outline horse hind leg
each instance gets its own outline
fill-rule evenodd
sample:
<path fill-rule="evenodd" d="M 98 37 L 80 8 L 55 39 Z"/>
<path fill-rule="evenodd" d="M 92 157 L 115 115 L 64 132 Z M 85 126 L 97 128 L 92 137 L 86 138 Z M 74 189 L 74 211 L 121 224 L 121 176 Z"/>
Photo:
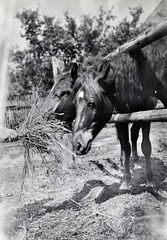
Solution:
<path fill-rule="evenodd" d="M 137 122 L 133 123 L 133 124 L 131 128 L 131 134 L 132 150 L 132 159 L 134 167 L 134 169 L 140 169 L 141 167 L 138 162 L 137 144 L 138 137 L 139 135 L 139 131 L 141 127 L 141 124 Z"/>
<path fill-rule="evenodd" d="M 121 146 L 120 162 L 119 166 L 120 170 L 123 170 L 124 169 L 125 155 L 124 151 L 123 150 Z"/>
<path fill-rule="evenodd" d="M 117 137 L 120 143 L 120 157 L 119 164 L 119 168 L 122 172 L 124 169 L 125 156 L 125 152 L 124 152 L 121 144 L 121 140 L 120 131 L 118 129 L 117 125 L 116 123 L 117 133 Z"/>
<path fill-rule="evenodd" d="M 153 180 L 153 173 L 151 167 L 151 163 L 150 159 L 151 153 L 151 144 L 149 136 L 150 132 L 150 122 L 146 122 L 148 123 L 143 123 L 141 124 L 142 128 L 142 132 L 143 136 L 141 147 L 142 147 L 142 151 L 145 157 L 146 161 L 146 177 L 147 181 L 146 188 L 153 187 L 154 187 Z"/>

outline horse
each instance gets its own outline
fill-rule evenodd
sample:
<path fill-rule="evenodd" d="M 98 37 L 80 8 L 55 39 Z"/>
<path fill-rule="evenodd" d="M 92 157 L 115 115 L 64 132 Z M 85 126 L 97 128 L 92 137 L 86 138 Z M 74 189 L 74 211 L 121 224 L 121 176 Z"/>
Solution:
<path fill-rule="evenodd" d="M 72 129 L 72 123 L 75 118 L 75 107 L 73 103 L 73 97 L 71 93 L 72 91 L 72 85 L 73 81 L 75 81 L 77 76 L 75 74 L 77 70 L 78 65 L 74 63 L 71 69 L 71 71 L 64 71 L 64 62 L 58 59 L 54 59 L 53 69 L 54 75 L 54 84 L 51 90 L 47 96 L 44 100 L 41 108 L 44 113 L 44 115 L 47 114 L 47 118 L 53 120 L 57 119 L 63 122 L 64 123 L 64 127 L 71 131 Z"/>
<path fill-rule="evenodd" d="M 42 110 L 46 113 L 47 113 L 48 119 L 57 119 L 63 122 L 64 123 L 64 127 L 69 130 L 72 131 L 72 124 L 75 118 L 76 114 L 75 106 L 73 100 L 73 87 L 74 83 L 77 78 L 77 74 L 79 66 L 75 63 L 73 63 L 73 64 L 70 71 L 64 71 L 65 65 L 64 67 L 64 62 L 56 58 L 53 59 L 54 84 L 51 90 L 48 95 L 45 99 L 42 106 Z M 136 168 L 140 168 L 139 164 L 138 163 L 137 144 L 138 134 L 139 136 L 139 131 L 141 126 L 137 123 L 133 123 L 131 130 L 132 152 L 132 160 L 134 165 L 134 169 Z M 120 166 L 121 170 L 123 168 L 124 156 L 122 147 L 121 146 L 120 162 Z M 87 59 L 84 64 L 82 64 L 85 69 L 85 64 L 87 64 Z M 118 139 L 119 137 L 119 132 L 118 134 Z M 90 63 L 91 65 L 91 60 Z"/>
<path fill-rule="evenodd" d="M 73 102 L 73 93 L 72 95 L 73 87 L 74 83 L 77 78 L 78 67 L 80 67 L 75 63 L 74 62 L 70 71 L 64 71 L 64 62 L 58 59 L 54 59 L 53 65 L 54 79 L 54 84 L 51 90 L 48 95 L 45 99 L 42 106 L 42 110 L 46 113 L 49 118 L 61 120 L 64 124 L 64 127 L 71 131 L 72 131 L 72 123 L 75 118 L 76 114 L 75 106 Z M 137 123 L 133 123 L 131 130 L 132 150 L 132 159 L 134 164 L 134 168 L 136 168 L 140 167 L 138 164 L 137 145 L 137 141 L 140 127 L 142 127 Z M 121 146 L 120 168 L 123 168 L 124 156 L 123 151 Z M 83 68 L 85 68 L 85 64 L 83 64 Z M 119 139 L 119 135 L 118 133 L 118 137 Z"/>
<path fill-rule="evenodd" d="M 87 154 L 90 149 L 93 140 L 102 129 L 112 116 L 114 106 L 117 109 L 119 113 L 127 113 L 137 111 L 154 109 L 157 103 L 157 99 L 159 96 L 161 90 L 154 86 L 159 86 L 160 81 L 157 78 L 147 59 L 140 50 L 140 51 L 133 53 L 127 53 L 117 59 L 117 62 L 111 63 L 104 61 L 100 64 L 95 64 L 77 73 L 78 77 L 73 86 L 74 103 L 76 107 L 76 115 L 73 132 L 73 147 L 77 155 Z M 121 146 L 125 154 L 123 181 L 120 187 L 121 190 L 129 190 L 130 180 L 131 180 L 130 165 L 129 161 L 131 153 L 131 147 L 129 141 L 128 123 L 117 123 L 116 126 Z M 151 169 L 150 157 L 151 155 L 151 143 L 149 138 L 150 130 L 150 122 L 139 122 L 134 124 L 137 134 L 141 126 L 143 137 L 141 147 L 146 160 L 146 174 L 147 182 L 146 187 L 153 187 L 153 173 Z M 131 57 L 136 60 L 135 65 Z M 146 64 L 143 64 L 143 60 L 146 60 Z M 150 85 L 151 80 L 154 84 Z M 163 100 L 162 95 L 160 100 Z M 153 89 L 150 90 L 151 86 Z"/>

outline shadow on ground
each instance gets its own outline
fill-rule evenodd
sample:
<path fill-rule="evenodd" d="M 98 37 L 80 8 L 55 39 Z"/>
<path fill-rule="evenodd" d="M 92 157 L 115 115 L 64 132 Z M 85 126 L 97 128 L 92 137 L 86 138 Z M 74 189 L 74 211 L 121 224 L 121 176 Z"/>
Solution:
<path fill-rule="evenodd" d="M 33 220 L 45 215 L 45 214 L 53 212 L 57 212 L 61 210 L 65 210 L 72 209 L 75 211 L 79 211 L 83 206 L 82 201 L 90 192 L 93 188 L 101 187 L 101 193 L 93 199 L 96 204 L 100 204 L 116 196 L 124 194 L 128 192 L 123 192 L 119 190 L 120 184 L 122 183 L 115 182 L 111 185 L 107 185 L 101 180 L 91 180 L 86 182 L 80 191 L 75 193 L 72 198 L 63 202 L 60 204 L 49 205 L 49 202 L 55 200 L 51 198 L 48 198 L 25 205 L 21 208 L 20 208 L 6 216 L 7 222 L 8 224 L 6 225 L 4 230 L 6 235 L 11 236 L 19 230 L 23 223 L 29 219 Z M 167 191 L 167 183 L 164 181 L 167 177 L 167 166 L 164 165 L 164 162 L 157 158 L 152 158 L 152 166 L 154 174 L 154 178 L 156 187 L 154 188 L 146 189 L 144 185 L 145 181 L 146 181 L 145 176 L 145 162 L 144 158 L 140 158 L 139 163 L 142 168 L 137 170 L 132 170 L 132 185 L 129 194 L 134 195 L 140 194 L 146 191 L 150 193 L 159 201 L 167 202 L 167 198 L 159 194 L 159 190 Z M 102 171 L 104 175 L 110 175 L 110 171 L 106 170 L 102 163 L 92 162 L 101 171 Z M 119 171 L 118 167 L 112 163 L 112 167 L 117 171 Z"/>

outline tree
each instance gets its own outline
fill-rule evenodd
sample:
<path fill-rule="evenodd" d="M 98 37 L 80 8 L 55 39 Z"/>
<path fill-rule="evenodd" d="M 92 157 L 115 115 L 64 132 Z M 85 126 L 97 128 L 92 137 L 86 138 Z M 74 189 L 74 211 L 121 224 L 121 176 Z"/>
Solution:
<path fill-rule="evenodd" d="M 117 47 L 128 41 L 138 35 L 140 34 L 143 29 L 141 26 L 139 28 L 138 26 L 140 18 L 141 15 L 143 11 L 140 5 L 139 7 L 133 8 L 129 8 L 129 13 L 131 17 L 131 21 L 130 19 L 128 22 L 127 17 L 123 19 L 123 21 L 118 24 L 114 29 L 112 36 L 113 39 L 116 44 L 116 48 Z"/>
<path fill-rule="evenodd" d="M 56 21 L 53 17 L 44 16 L 40 15 L 39 10 L 34 11 L 25 9 L 20 13 L 15 16 L 21 21 L 23 32 L 21 36 L 27 40 L 28 44 L 28 48 L 22 51 L 15 48 L 11 53 L 10 74 L 12 85 L 17 93 L 22 94 L 28 94 L 34 91 L 43 96 L 50 90 L 53 84 L 53 77 L 51 59 L 52 56 L 56 56 L 60 58 L 65 62 L 66 70 L 69 70 L 72 62 L 76 60 L 80 61 L 82 55 L 86 56 L 90 54 L 94 55 L 99 54 L 105 56 L 119 45 L 125 42 L 134 36 L 138 35 L 141 30 L 138 26 L 139 21 L 142 11 L 141 7 L 129 10 L 131 18 L 130 22 L 126 18 L 115 27 L 113 25 L 115 18 L 112 13 L 112 7 L 110 10 L 106 11 L 101 7 L 97 16 L 85 15 L 81 17 L 79 23 L 66 12 L 64 15 L 64 25 L 62 25 L 60 21 Z M 10 90 L 10 95 L 14 94 L 12 87 Z"/>

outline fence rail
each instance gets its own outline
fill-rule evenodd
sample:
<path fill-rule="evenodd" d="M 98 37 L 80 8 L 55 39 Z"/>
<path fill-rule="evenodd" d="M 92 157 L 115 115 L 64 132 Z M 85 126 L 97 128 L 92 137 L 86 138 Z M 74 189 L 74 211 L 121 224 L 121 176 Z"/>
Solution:
<path fill-rule="evenodd" d="M 167 109 L 154 109 L 156 110 L 151 110 L 135 112 L 131 113 L 119 114 L 113 114 L 110 120 L 109 119 L 109 123 L 125 123 L 136 122 L 140 121 L 145 122 L 149 121 L 154 122 L 167 122 Z"/>
<path fill-rule="evenodd" d="M 162 21 L 151 27 L 131 40 L 127 42 L 122 45 L 106 56 L 103 59 L 110 60 L 114 57 L 124 52 L 131 52 L 142 48 L 154 42 L 167 35 L 167 17 L 162 20 Z"/>

